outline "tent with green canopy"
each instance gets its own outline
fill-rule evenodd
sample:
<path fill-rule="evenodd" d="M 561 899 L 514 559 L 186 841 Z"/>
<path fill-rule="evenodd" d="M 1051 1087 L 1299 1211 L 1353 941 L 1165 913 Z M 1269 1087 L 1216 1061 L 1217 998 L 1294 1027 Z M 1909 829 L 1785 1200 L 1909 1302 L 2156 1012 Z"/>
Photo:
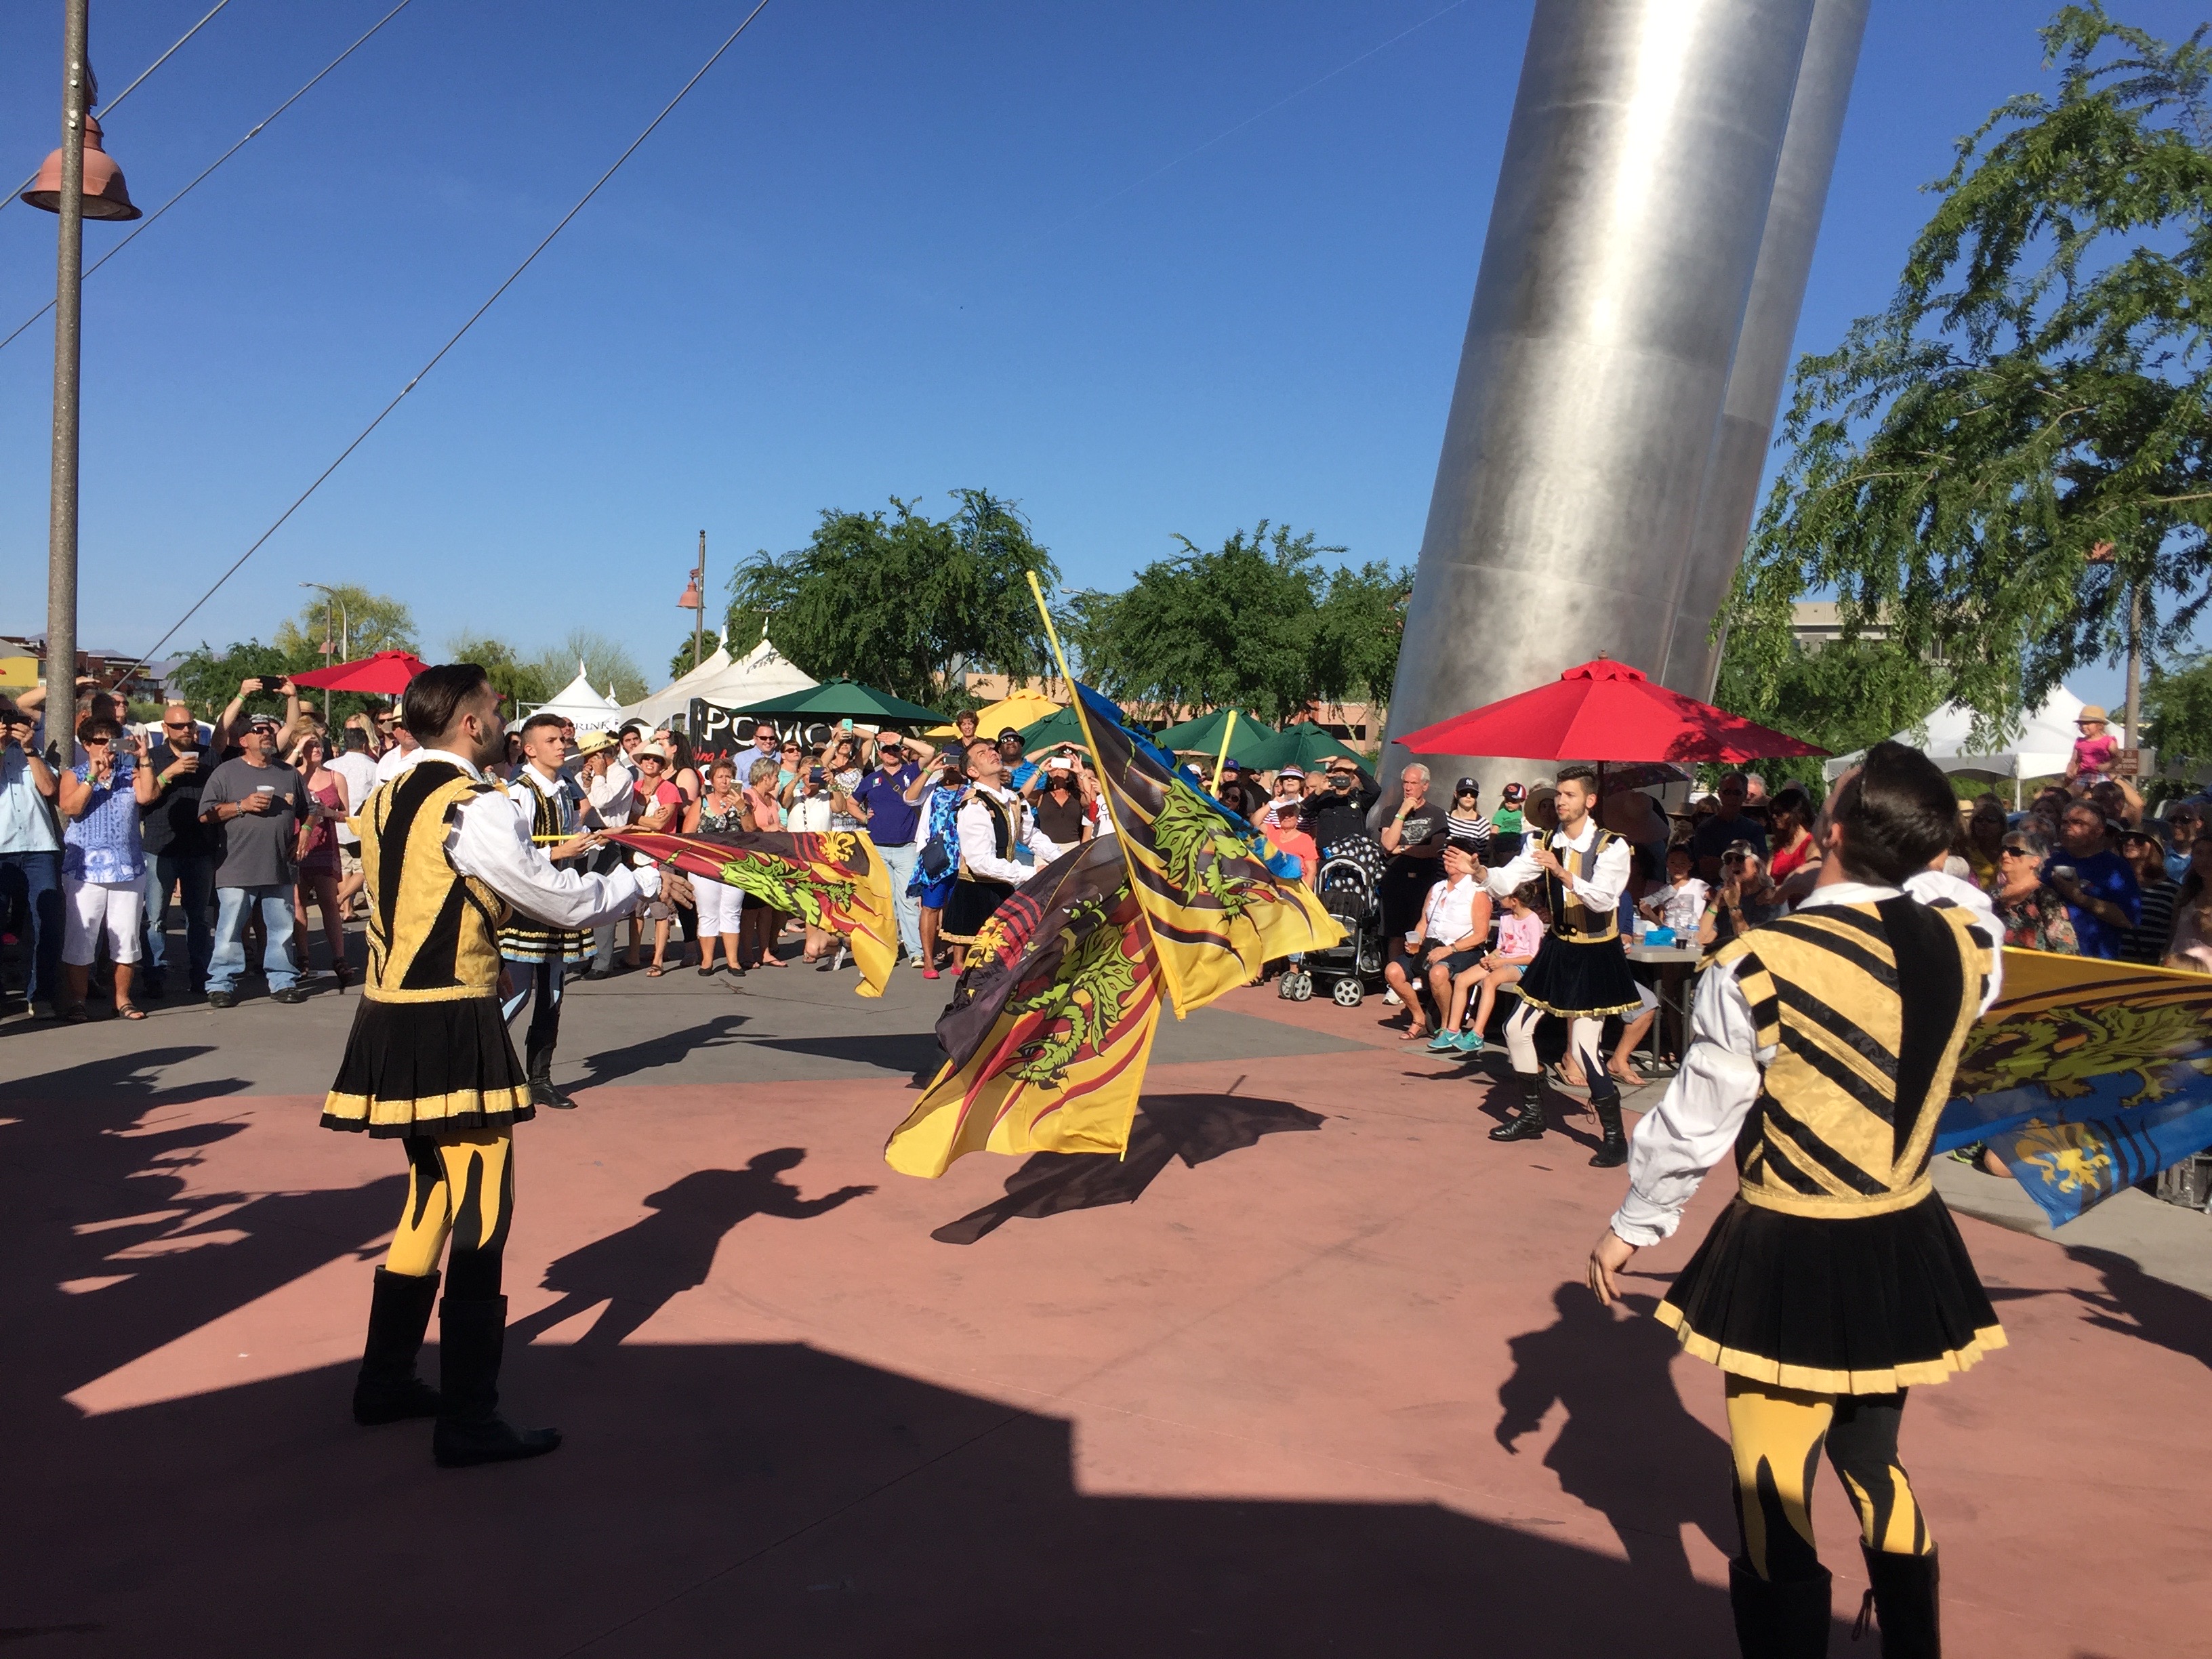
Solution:
<path fill-rule="evenodd" d="M 1021 736 L 1024 755 L 1033 755 L 1061 744 L 1084 744 L 1085 739 L 1080 721 L 1073 707 L 1062 707 L 1048 715 L 1022 728 Z"/>
<path fill-rule="evenodd" d="M 1244 713 L 1224 709 L 1212 711 L 1154 734 L 1152 741 L 1163 750 L 1176 753 L 1195 752 L 1218 757 L 1226 734 L 1230 742 L 1229 758 L 1245 765 L 1257 765 L 1253 757 L 1263 744 L 1277 737 L 1274 728 Z M 1225 731 L 1233 711 L 1236 718 L 1233 736 Z"/>
<path fill-rule="evenodd" d="M 842 678 L 731 710 L 736 715 L 824 720 L 849 720 L 872 724 L 936 725 L 942 718 L 935 712 L 884 692 Z"/>
<path fill-rule="evenodd" d="M 1285 727 L 1282 732 L 1250 753 L 1239 752 L 1234 756 L 1243 764 L 1260 771 L 1277 770 L 1285 766 L 1296 766 L 1302 770 L 1310 770 L 1334 757 L 1349 758 L 1364 767 L 1370 763 L 1314 722 L 1298 722 Z"/>

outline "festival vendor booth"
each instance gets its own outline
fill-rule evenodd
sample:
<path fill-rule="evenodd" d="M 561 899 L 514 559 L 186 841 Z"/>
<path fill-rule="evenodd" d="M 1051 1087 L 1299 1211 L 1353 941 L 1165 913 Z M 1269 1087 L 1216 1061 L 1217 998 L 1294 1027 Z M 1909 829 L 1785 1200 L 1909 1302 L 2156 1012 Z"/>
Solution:
<path fill-rule="evenodd" d="M 657 729 L 669 721 L 687 715 L 691 701 L 708 684 L 724 674 L 734 664 L 727 648 L 727 626 L 719 633 L 716 650 L 666 686 L 619 710 L 622 724 L 634 720 L 642 721 L 648 729 Z"/>
<path fill-rule="evenodd" d="M 590 685 L 585 665 L 580 660 L 578 676 L 552 698 L 526 711 L 530 714 L 549 713 L 572 720 L 579 732 L 612 729 L 621 722 L 621 707 L 611 695 L 602 695 Z"/>
<path fill-rule="evenodd" d="M 722 753 L 749 741 L 756 724 L 750 712 L 756 704 L 812 690 L 817 683 L 781 654 L 764 634 L 749 652 L 726 661 L 718 671 L 696 678 L 687 677 L 647 702 L 661 703 L 681 689 L 683 706 L 659 712 L 657 724 L 679 724 L 704 753 Z"/>

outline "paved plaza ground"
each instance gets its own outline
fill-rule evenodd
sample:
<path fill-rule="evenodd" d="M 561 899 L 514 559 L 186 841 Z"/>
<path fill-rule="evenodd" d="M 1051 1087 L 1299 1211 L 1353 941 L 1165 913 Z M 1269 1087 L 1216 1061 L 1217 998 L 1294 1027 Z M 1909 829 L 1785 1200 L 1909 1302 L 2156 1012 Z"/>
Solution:
<path fill-rule="evenodd" d="M 935 1183 L 893 1175 L 879 1151 L 933 1060 L 930 1024 L 949 985 L 902 969 L 883 1002 L 852 996 L 853 977 L 793 969 L 732 981 L 628 975 L 573 993 L 557 1074 L 581 1103 L 521 1130 L 506 1401 L 518 1421 L 561 1425 L 565 1449 L 521 1467 L 439 1471 L 422 1424 L 360 1431 L 346 1415 L 369 1285 L 403 1190 L 398 1150 L 315 1124 L 355 1001 L 325 990 L 302 1006 L 158 1005 L 145 1023 L 0 1026 L 0 1287 L 9 1499 L 0 1544 L 0 1638 L 31 1656 L 1269 1655 L 1714 1656 L 1733 1652 L 1724 1583 L 1731 1541 L 1719 1379 L 1645 1315 L 1727 1195 L 1716 1179 L 1678 1237 L 1633 1264 L 1631 1314 L 1607 1314 L 1579 1285 L 1583 1261 L 1624 1183 L 1585 1166 L 1591 1120 L 1530 1145 L 1486 1141 L 1507 1090 L 1394 1042 L 1378 1001 L 1353 1012 L 1248 991 L 1163 1033 L 1128 1159 L 970 1157 Z M 2212 1222 L 2130 1194 L 2053 1238 L 2034 1233 L 2010 1188 L 1947 1164 L 1944 1177 L 2012 1340 L 1966 1378 L 1913 1394 L 1905 1450 L 1942 1549 L 1949 1652 L 2030 1659 L 2209 1653 Z M 1817 1517 L 1837 1578 L 1835 1654 L 1870 1655 L 1846 1634 L 1863 1587 L 1848 1508 L 1824 1469 Z"/>

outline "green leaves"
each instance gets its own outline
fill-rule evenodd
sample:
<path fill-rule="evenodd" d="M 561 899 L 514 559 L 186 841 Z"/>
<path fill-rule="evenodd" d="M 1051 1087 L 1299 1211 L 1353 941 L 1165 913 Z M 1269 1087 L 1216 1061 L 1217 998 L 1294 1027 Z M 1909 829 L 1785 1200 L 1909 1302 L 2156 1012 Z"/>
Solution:
<path fill-rule="evenodd" d="M 2021 708 L 2035 706 L 2067 672 L 2124 650 L 2130 588 L 2143 592 L 2147 651 L 2171 650 L 2186 638 L 2211 592 L 2212 422 L 2204 318 L 2212 311 L 2212 154 L 2205 145 L 2206 30 L 2175 47 L 2113 21 L 2095 4 L 2065 7 L 2043 31 L 2058 92 L 2013 98 L 1965 140 L 1886 313 L 1856 321 L 1834 352 L 1801 359 L 1783 432 L 1792 453 L 1763 511 L 1731 605 L 1730 680 L 1737 692 L 1775 697 L 1788 673 L 1788 605 L 1806 591 L 1833 590 L 1850 623 L 1881 629 L 1893 649 L 1923 663 L 1996 729 Z"/>
<path fill-rule="evenodd" d="M 1014 507 L 981 489 L 952 491 L 958 506 L 950 517 L 935 521 L 914 511 L 916 503 L 892 498 L 890 514 L 826 510 L 808 545 L 778 557 L 762 550 L 740 565 L 731 580 L 730 638 L 750 647 L 771 619 L 775 646 L 797 666 L 820 680 L 844 675 L 916 702 L 938 705 L 961 668 L 987 666 L 1018 678 L 1052 672 L 1049 651 L 1025 574 L 1033 569 L 1048 586 L 1057 581 L 1057 568 Z"/>

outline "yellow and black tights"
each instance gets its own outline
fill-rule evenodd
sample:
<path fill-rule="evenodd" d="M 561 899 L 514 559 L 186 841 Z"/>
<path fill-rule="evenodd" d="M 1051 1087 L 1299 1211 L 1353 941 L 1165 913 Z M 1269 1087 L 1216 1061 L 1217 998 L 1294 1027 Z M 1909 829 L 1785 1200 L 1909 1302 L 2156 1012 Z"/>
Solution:
<path fill-rule="evenodd" d="M 511 1127 L 430 1136 L 410 1136 L 406 1142 L 410 1169 L 410 1191 L 386 1265 L 390 1273 L 419 1279 L 434 1273 L 451 1241 L 445 1282 L 448 1297 L 474 1303 L 501 1295 L 503 1249 L 511 1227 L 514 1195 Z"/>
<path fill-rule="evenodd" d="M 1918 1556 L 1933 1553 L 1933 1541 L 1897 1455 L 1905 1391 L 1876 1395 L 1834 1395 L 1779 1388 L 1729 1373 L 1725 1385 L 1742 1559 L 1753 1573 L 1768 1581 L 1800 1581 L 1820 1576 L 1809 1504 L 1817 1464 L 1824 1448 L 1859 1516 L 1865 1547 L 1869 1552 Z"/>

